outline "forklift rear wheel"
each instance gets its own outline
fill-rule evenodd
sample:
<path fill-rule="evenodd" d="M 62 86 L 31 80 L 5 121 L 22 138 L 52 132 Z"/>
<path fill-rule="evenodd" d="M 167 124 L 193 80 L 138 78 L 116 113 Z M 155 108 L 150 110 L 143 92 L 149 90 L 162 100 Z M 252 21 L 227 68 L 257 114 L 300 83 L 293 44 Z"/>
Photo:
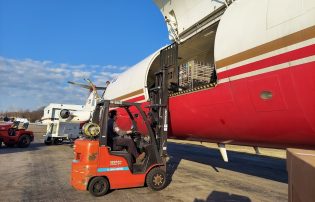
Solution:
<path fill-rule="evenodd" d="M 147 175 L 146 179 L 146 183 L 151 190 L 158 191 L 164 189 L 166 185 L 166 175 L 165 171 L 160 168 L 153 168 Z"/>
<path fill-rule="evenodd" d="M 26 135 L 22 135 L 19 140 L 18 143 L 18 147 L 23 148 L 25 148 L 29 146 L 31 141 L 31 140 L 30 136 L 25 134 Z"/>
<path fill-rule="evenodd" d="M 103 177 L 94 177 L 89 184 L 88 189 L 89 191 L 92 195 L 97 197 L 105 195 L 108 192 L 109 188 L 109 183 L 107 179 Z"/>

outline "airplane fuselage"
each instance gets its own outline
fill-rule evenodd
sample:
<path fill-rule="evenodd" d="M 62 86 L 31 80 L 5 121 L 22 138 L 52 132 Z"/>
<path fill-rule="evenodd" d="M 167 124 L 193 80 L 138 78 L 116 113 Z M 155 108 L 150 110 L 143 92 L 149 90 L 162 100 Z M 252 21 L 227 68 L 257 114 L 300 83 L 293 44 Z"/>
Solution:
<path fill-rule="evenodd" d="M 179 44 L 179 65 L 186 64 L 190 61 L 203 60 L 210 66 L 215 66 L 216 82 L 212 83 L 201 81 L 202 85 L 193 86 L 194 82 L 189 83 L 189 88 L 170 93 L 169 104 L 170 121 L 169 126 L 169 137 L 175 138 L 223 143 L 282 148 L 291 147 L 315 148 L 315 2 L 307 0 L 294 1 L 274 0 L 267 1 L 263 0 L 238 0 L 231 4 L 213 24 L 202 30 L 194 30 L 199 33 L 189 37 L 188 31 L 178 32 L 178 41 L 182 35 L 186 39 Z M 108 87 L 105 98 L 135 102 L 143 102 L 144 106 L 148 104 L 149 95 L 148 90 L 153 81 L 152 76 L 158 68 L 159 51 L 153 54 L 124 73 Z M 181 17 L 179 12 L 175 6 L 180 6 L 179 2 L 160 6 L 165 15 L 171 14 L 170 18 L 178 13 L 174 25 L 178 25 L 178 29 L 172 30 L 180 30 Z M 120 122 L 123 127 L 129 127 L 127 123 Z M 201 4 L 208 2 L 200 0 Z"/>

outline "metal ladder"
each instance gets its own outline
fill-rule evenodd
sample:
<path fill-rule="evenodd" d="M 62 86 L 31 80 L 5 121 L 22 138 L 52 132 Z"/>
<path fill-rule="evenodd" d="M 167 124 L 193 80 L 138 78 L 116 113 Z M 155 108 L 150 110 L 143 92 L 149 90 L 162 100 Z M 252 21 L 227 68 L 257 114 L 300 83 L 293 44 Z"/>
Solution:
<path fill-rule="evenodd" d="M 164 158 L 167 156 L 167 145 L 168 123 L 168 104 L 169 92 L 168 88 L 169 84 L 168 79 L 168 69 L 172 66 L 177 65 L 178 52 L 178 48 L 177 43 L 173 43 L 160 51 L 160 69 L 155 74 L 155 86 L 149 89 L 151 104 L 149 105 L 150 111 L 151 120 L 152 128 L 154 129 L 155 137 L 156 137 L 158 150 L 161 157 Z"/>

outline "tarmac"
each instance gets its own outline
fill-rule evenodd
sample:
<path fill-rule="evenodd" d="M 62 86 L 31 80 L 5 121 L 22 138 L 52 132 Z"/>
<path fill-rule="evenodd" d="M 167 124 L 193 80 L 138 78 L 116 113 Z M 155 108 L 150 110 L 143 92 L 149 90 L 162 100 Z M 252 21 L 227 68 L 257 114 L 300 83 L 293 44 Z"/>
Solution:
<path fill-rule="evenodd" d="M 73 150 L 69 144 L 45 146 L 42 135 L 37 134 L 29 148 L 8 148 L 3 145 L 0 149 L 0 171 L 1 175 L 0 182 L 0 201 L 7 201 L 123 201 L 186 201 L 190 202 L 241 201 L 247 202 L 252 201 L 287 201 L 288 180 L 285 161 L 285 150 L 261 149 L 262 155 L 256 155 L 251 147 L 228 146 L 229 163 L 223 161 L 215 144 L 170 140 L 168 144 L 168 153 L 170 157 L 167 165 L 168 185 L 164 190 L 157 192 L 152 191 L 145 187 L 127 189 L 113 190 L 105 196 L 96 198 L 92 196 L 86 191 L 78 191 L 71 187 L 70 180 L 71 163 L 73 158 Z"/>

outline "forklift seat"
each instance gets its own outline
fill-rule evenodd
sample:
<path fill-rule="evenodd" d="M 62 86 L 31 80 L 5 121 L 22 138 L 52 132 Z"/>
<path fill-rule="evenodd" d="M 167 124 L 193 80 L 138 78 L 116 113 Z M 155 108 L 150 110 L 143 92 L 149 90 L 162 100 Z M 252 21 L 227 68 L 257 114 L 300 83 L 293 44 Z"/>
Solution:
<path fill-rule="evenodd" d="M 107 145 L 110 147 L 111 151 L 123 151 L 125 148 L 126 147 L 114 144 L 114 141 L 112 139 L 108 139 L 107 141 Z"/>
<path fill-rule="evenodd" d="M 124 151 L 110 151 L 110 155 L 111 154 L 115 156 L 119 156 L 123 157 L 127 160 L 128 166 L 130 171 L 132 171 L 132 158 L 131 153 L 130 155 L 127 151 L 123 150 Z"/>
<path fill-rule="evenodd" d="M 110 139 L 108 139 L 107 142 L 108 147 L 109 151 L 110 154 L 116 156 L 120 156 L 126 159 L 126 160 L 128 164 L 129 169 L 132 173 L 132 165 L 133 161 L 131 160 L 133 160 L 131 154 L 130 155 L 123 146 L 121 146 L 114 144 L 114 142 Z"/>

